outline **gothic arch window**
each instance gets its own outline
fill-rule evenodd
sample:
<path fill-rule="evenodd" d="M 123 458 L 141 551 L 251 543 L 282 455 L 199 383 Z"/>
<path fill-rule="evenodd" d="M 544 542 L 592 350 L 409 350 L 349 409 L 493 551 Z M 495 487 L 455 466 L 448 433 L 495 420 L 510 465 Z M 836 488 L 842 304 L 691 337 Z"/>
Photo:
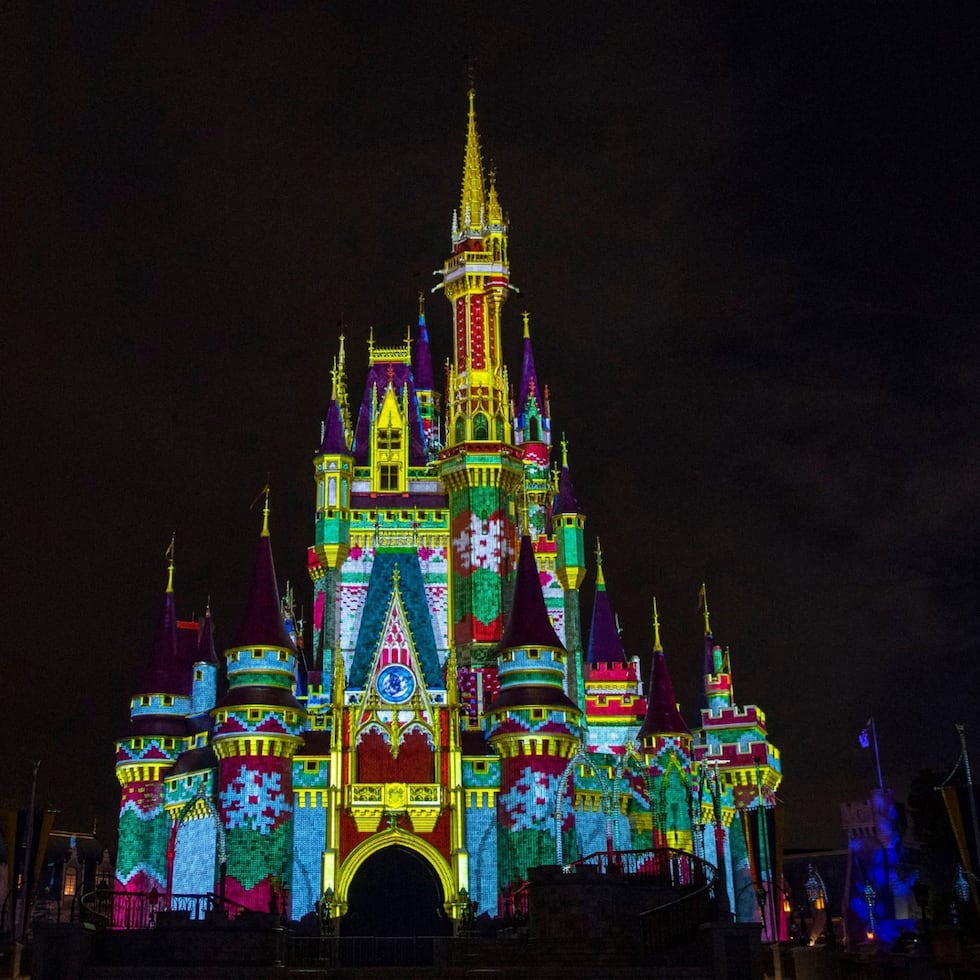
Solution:
<path fill-rule="evenodd" d="M 489 438 L 489 422 L 486 415 L 482 413 L 477 413 L 473 419 L 473 439 L 479 441 L 487 441 Z"/>

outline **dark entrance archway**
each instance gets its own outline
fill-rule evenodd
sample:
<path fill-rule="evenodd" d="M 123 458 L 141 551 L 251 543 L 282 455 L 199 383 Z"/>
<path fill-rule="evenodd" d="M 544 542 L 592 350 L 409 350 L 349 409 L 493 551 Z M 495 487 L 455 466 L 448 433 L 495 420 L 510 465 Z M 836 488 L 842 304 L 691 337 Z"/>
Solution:
<path fill-rule="evenodd" d="M 442 887 L 435 870 L 421 854 L 400 845 L 391 845 L 368 857 L 355 873 L 348 890 L 348 911 L 340 921 L 341 936 L 437 936 L 452 934 L 451 922 L 443 908 L 445 898 Z"/>

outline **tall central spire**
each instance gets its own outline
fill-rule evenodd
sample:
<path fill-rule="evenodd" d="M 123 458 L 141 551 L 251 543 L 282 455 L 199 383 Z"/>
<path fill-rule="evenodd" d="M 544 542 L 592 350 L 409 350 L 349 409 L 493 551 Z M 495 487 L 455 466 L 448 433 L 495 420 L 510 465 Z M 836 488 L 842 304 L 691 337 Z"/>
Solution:
<path fill-rule="evenodd" d="M 475 237 L 482 237 L 482 229 L 485 213 L 485 191 L 481 152 L 476 124 L 475 105 L 475 90 L 471 87 L 468 92 L 469 106 L 467 137 L 464 158 L 461 200 L 459 218 L 464 234 L 472 232 Z"/>
<path fill-rule="evenodd" d="M 485 181 L 474 106 L 475 93 L 471 87 L 468 94 L 469 106 L 461 192 L 460 210 L 452 215 L 452 253 L 443 266 L 441 286 L 453 308 L 454 330 L 454 360 L 449 377 L 449 428 L 445 440 L 449 447 L 476 442 L 512 443 L 511 407 L 501 345 L 501 311 L 510 287 L 507 248 L 507 229 L 492 175 L 489 190 Z"/>

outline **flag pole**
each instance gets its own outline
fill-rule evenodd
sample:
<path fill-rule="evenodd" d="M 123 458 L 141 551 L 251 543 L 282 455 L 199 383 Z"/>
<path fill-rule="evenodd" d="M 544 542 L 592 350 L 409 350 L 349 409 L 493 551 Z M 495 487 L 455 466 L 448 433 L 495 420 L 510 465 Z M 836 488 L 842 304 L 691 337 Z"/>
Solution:
<path fill-rule="evenodd" d="M 883 782 L 880 761 L 877 733 L 875 719 L 871 715 L 871 729 L 873 741 L 879 789 L 883 789 Z"/>

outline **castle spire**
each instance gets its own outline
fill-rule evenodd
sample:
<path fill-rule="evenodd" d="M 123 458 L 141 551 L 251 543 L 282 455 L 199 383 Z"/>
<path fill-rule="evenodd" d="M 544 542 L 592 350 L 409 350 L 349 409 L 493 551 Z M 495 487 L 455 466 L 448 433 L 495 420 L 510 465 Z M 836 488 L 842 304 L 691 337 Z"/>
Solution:
<path fill-rule="evenodd" d="M 287 631 L 283 622 L 269 531 L 269 487 L 264 488 L 265 502 L 263 513 L 263 524 L 243 618 L 231 648 L 261 646 L 282 648 L 295 652 L 294 644 Z"/>
<path fill-rule="evenodd" d="M 668 734 L 691 734 L 680 713 L 663 649 L 659 644 L 659 624 L 655 630 L 655 645 L 650 677 L 647 712 L 642 726 L 637 736 L 642 742 L 646 737 Z"/>
<path fill-rule="evenodd" d="M 485 190 L 481 151 L 477 129 L 475 109 L 475 89 L 471 87 L 468 92 L 469 105 L 467 135 L 464 156 L 460 213 L 462 231 L 465 237 L 480 237 L 485 217 Z"/>
<path fill-rule="evenodd" d="M 623 664 L 626 659 L 621 637 L 617 628 L 615 615 L 608 597 L 602 565 L 602 555 L 600 542 L 597 538 L 596 547 L 597 574 L 590 633 L 586 659 L 589 664 L 608 663 Z"/>
<path fill-rule="evenodd" d="M 660 636 L 660 623 L 658 613 L 657 602 L 656 595 L 653 598 L 653 617 L 654 639 L 654 652 L 663 652 Z"/>
<path fill-rule="evenodd" d="M 533 399 L 539 416 L 544 416 L 544 407 L 535 365 L 529 325 L 529 312 L 522 312 L 523 323 L 523 344 L 522 369 L 519 393 L 519 400 L 516 407 L 518 416 L 523 417 L 527 413 L 529 400 Z"/>

